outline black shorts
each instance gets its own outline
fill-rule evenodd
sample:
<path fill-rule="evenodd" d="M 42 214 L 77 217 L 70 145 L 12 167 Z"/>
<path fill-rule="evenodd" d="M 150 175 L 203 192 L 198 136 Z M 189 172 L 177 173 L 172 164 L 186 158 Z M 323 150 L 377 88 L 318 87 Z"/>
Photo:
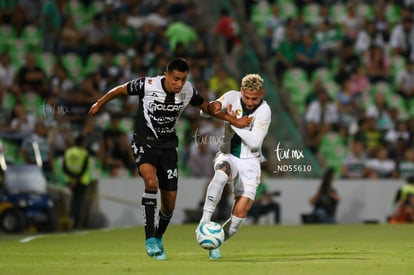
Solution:
<path fill-rule="evenodd" d="M 140 145 L 133 142 L 131 146 L 134 154 L 136 163 L 138 168 L 142 164 L 147 163 L 151 164 L 155 166 L 157 170 L 157 174 L 159 185 L 159 189 L 170 191 L 177 191 L 178 173 L 178 167 L 177 163 L 178 161 L 177 152 L 176 148 L 161 149 L 149 147 L 148 145 Z"/>

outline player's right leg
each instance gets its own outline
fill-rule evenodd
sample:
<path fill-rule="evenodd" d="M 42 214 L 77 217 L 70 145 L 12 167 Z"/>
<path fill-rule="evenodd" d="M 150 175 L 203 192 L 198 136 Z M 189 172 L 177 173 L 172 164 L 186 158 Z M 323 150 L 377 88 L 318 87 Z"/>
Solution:
<path fill-rule="evenodd" d="M 144 163 L 139 166 L 139 174 L 143 177 L 145 185 L 145 190 L 141 202 L 144 221 L 145 235 L 145 239 L 146 251 L 149 256 L 156 256 L 162 253 L 161 249 L 158 247 L 157 242 L 155 236 L 155 223 L 157 203 L 158 179 L 156 173 L 156 168 L 152 165 L 148 163 Z"/>
<path fill-rule="evenodd" d="M 215 168 L 215 172 L 214 176 L 210 182 L 207 189 L 206 196 L 203 208 L 203 214 L 199 224 L 205 223 L 210 221 L 212 216 L 213 215 L 217 205 L 221 198 L 225 184 L 228 182 L 231 174 L 231 167 L 229 161 L 221 161 L 216 163 Z"/>

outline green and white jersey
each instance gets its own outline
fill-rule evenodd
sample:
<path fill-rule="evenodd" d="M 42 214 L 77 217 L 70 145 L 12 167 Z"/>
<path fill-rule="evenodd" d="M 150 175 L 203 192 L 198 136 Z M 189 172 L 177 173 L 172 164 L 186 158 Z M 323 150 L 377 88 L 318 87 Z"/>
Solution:
<path fill-rule="evenodd" d="M 227 111 L 227 107 L 230 103 L 232 105 L 232 109 L 236 114 L 238 119 L 239 118 L 246 115 L 252 118 L 252 122 L 250 126 L 242 129 L 234 126 L 225 121 L 223 143 L 220 148 L 220 151 L 227 154 L 231 154 L 239 158 L 262 158 L 262 154 L 261 150 L 264 139 L 268 132 L 271 121 L 271 110 L 267 102 L 263 100 L 254 110 L 247 112 L 242 103 L 242 96 L 240 92 L 232 90 L 226 93 L 217 100 L 221 102 L 223 112 Z"/>

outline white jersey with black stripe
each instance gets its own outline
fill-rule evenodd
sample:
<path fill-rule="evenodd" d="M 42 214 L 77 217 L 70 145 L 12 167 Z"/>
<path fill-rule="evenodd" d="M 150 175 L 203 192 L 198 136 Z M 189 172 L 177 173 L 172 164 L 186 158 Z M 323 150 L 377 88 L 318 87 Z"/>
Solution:
<path fill-rule="evenodd" d="M 238 91 L 229 91 L 217 100 L 222 103 L 222 110 L 226 111 L 228 105 L 232 104 L 232 111 L 235 112 L 238 118 L 246 115 L 252 118 L 252 122 L 250 126 L 241 129 L 229 124 L 227 121 L 225 124 L 223 142 L 220 148 L 221 153 L 231 154 L 239 158 L 262 158 L 262 152 L 261 152 L 263 141 L 268 132 L 271 121 L 271 110 L 267 102 L 263 100 L 255 109 L 249 112 L 243 106 L 241 93 Z"/>
<path fill-rule="evenodd" d="M 188 105 L 197 106 L 202 104 L 204 100 L 193 87 L 191 83 L 187 81 L 184 85 L 180 93 L 171 93 L 167 92 L 164 85 L 165 76 L 157 76 L 155 77 L 148 77 L 138 78 L 129 82 L 127 85 L 128 94 L 131 96 L 139 96 L 139 105 L 136 118 L 134 138 L 136 143 L 147 144 L 154 147 L 161 148 L 168 148 L 177 147 L 178 143 L 175 126 L 177 120 Z"/>

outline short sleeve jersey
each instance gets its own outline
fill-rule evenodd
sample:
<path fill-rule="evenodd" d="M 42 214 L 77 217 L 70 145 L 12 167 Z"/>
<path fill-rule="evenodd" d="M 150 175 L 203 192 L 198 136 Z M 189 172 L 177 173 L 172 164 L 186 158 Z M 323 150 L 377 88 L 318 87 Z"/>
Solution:
<path fill-rule="evenodd" d="M 173 148 L 178 146 L 178 138 L 176 134 L 176 122 L 189 103 L 193 106 L 198 106 L 202 104 L 204 100 L 193 87 L 191 83 L 187 81 L 184 85 L 180 93 L 170 93 L 166 91 L 165 84 L 165 76 L 157 76 L 155 77 L 145 77 L 135 79 L 127 83 L 128 96 L 139 96 L 139 104 L 135 124 L 134 141 L 139 144 L 146 144 L 155 148 Z"/>

